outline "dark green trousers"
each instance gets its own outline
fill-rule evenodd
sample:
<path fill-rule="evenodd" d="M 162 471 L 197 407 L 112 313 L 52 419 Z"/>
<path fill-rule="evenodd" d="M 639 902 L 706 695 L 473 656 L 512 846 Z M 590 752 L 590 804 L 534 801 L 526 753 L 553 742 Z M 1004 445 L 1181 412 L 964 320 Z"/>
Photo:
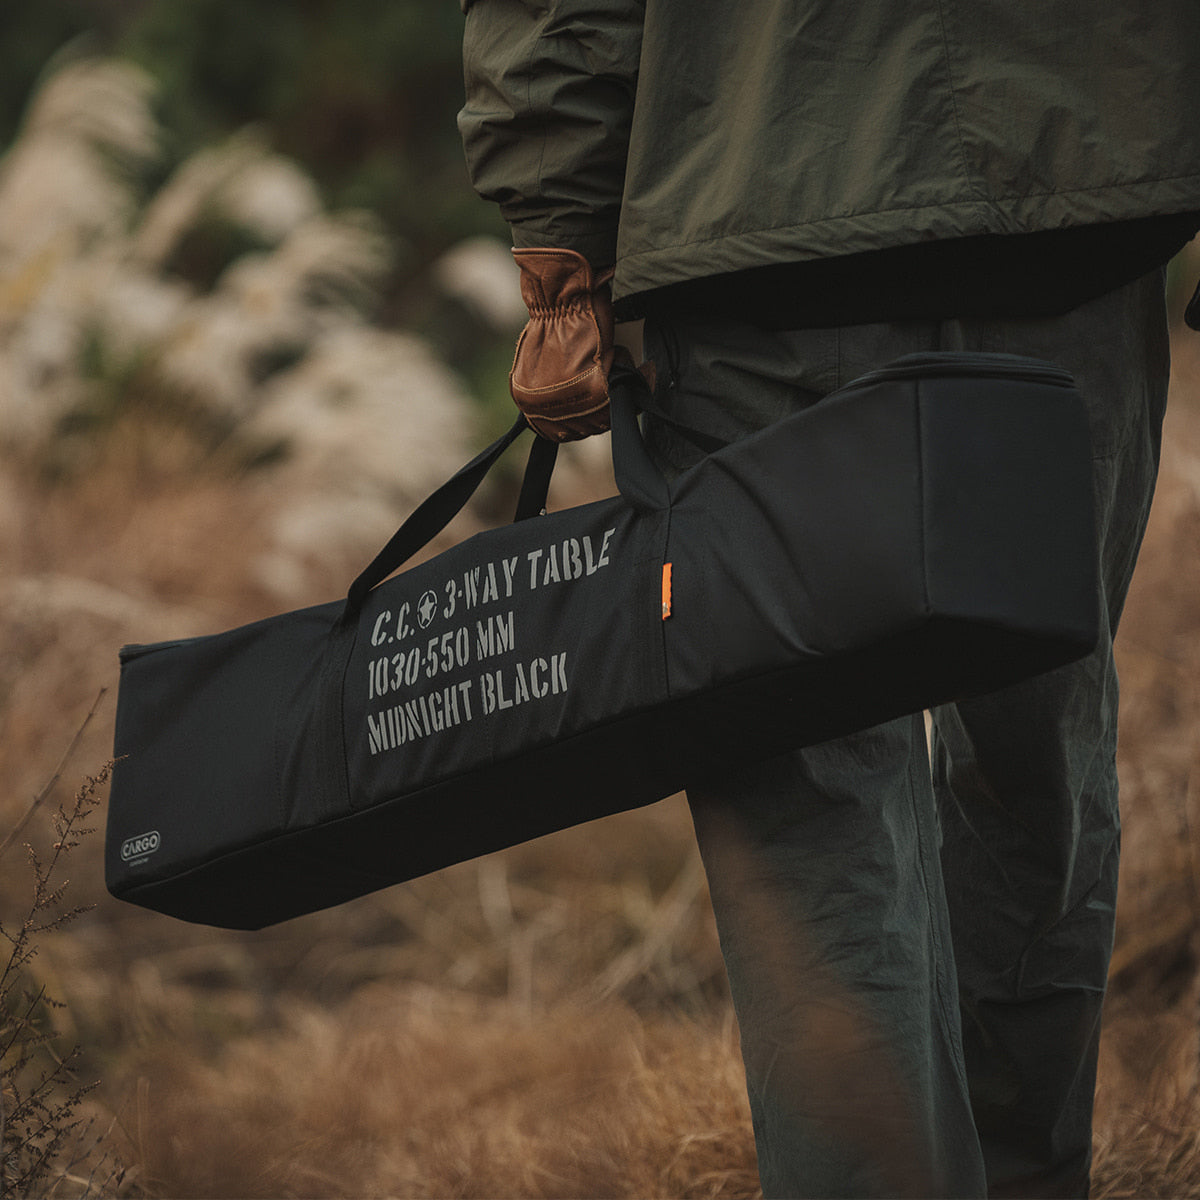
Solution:
<path fill-rule="evenodd" d="M 768 1196 L 1086 1196 L 1099 1026 L 1114 925 L 1119 839 L 1116 756 L 1118 690 L 1111 645 L 1152 500 L 1169 368 L 1161 272 L 1054 319 L 915 322 L 772 333 L 724 321 L 660 320 L 647 326 L 647 350 L 658 368 L 658 401 L 684 424 L 727 440 L 757 429 L 899 355 L 931 348 L 1000 351 L 1048 358 L 1072 370 L 1088 406 L 1093 439 L 1095 497 L 1103 579 L 1101 644 L 1089 659 L 1004 691 L 932 712 L 930 740 L 920 715 L 786 756 L 689 794 L 739 1024 L 764 1193 Z M 681 469 L 699 453 L 670 426 L 648 419 L 648 438 L 664 470 Z"/>

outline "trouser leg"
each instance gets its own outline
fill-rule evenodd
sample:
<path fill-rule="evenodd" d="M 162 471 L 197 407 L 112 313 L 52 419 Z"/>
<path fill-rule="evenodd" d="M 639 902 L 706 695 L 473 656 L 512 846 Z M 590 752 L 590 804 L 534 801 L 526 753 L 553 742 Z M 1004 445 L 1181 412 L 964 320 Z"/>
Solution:
<path fill-rule="evenodd" d="M 788 756 L 691 799 L 739 1020 L 764 1188 L 768 1195 L 901 1195 L 907 1188 L 954 1196 L 983 1194 L 977 1125 L 993 1194 L 1082 1194 L 1086 1191 L 1097 1029 L 1111 942 L 1117 859 L 1115 747 L 1116 682 L 1108 637 L 1094 657 L 1062 674 L 936 714 L 935 768 L 945 840 L 939 863 L 928 764 L 913 722 L 902 722 Z M 648 344 L 667 388 L 660 399 L 688 424 L 725 438 L 759 427 L 901 353 L 938 348 L 1010 351 L 1058 360 L 1075 372 L 1091 415 L 1106 620 L 1114 632 L 1149 507 L 1167 379 L 1161 279 L 1151 277 L 1055 321 L 917 323 L 774 335 L 706 322 L 649 330 Z M 667 428 L 651 426 L 651 448 L 668 471 L 686 466 L 694 452 Z M 946 998 L 960 972 L 966 1064 L 958 1015 Z M 915 1173 L 896 1173 L 899 1145 L 908 1145 Z M 968 1077 L 974 1121 L 963 1091 Z"/>
<path fill-rule="evenodd" d="M 958 1035 L 956 986 L 939 870 L 923 721 L 916 716 L 777 759 L 739 774 L 735 788 L 689 793 L 738 1017 L 763 1190 L 766 1196 L 983 1196 L 982 1162 L 970 1113 Z"/>
<path fill-rule="evenodd" d="M 963 1037 L 971 1096 L 993 1196 L 1085 1196 L 1089 1185 L 1092 1111 L 1101 1011 L 1113 935 L 1119 850 L 1116 757 L 1118 686 L 1111 644 L 1147 518 L 1157 467 L 1168 367 L 1160 280 L 1151 277 L 1052 322 L 994 324 L 988 330 L 988 348 L 1053 357 L 1074 371 L 1089 406 L 1095 454 L 1094 478 L 1103 590 L 1102 642 L 1088 659 L 990 696 L 938 710 L 934 715 L 933 766 L 943 834 L 942 857 L 962 1000 Z"/>
<path fill-rule="evenodd" d="M 957 991 L 937 849 L 937 831 L 923 723 L 919 715 L 762 763 L 730 780 L 688 792 L 707 873 L 740 1030 L 763 1189 L 767 1196 L 983 1196 L 983 1163 L 971 1117 L 958 1030 Z M 934 325 L 779 335 L 694 324 L 650 331 L 649 344 L 663 382 L 661 398 L 688 424 L 728 438 L 811 402 L 853 376 L 907 351 L 937 347 Z M 687 465 L 689 446 L 661 428 L 651 431 L 650 445 L 668 470 Z"/>

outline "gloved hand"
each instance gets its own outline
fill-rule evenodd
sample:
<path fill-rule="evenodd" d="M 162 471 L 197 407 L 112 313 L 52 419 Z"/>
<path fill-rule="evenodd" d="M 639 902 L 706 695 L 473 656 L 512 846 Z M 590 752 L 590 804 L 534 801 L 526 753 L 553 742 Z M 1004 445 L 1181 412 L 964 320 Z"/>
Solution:
<path fill-rule="evenodd" d="M 628 352 L 613 346 L 613 316 L 609 283 L 613 274 L 612 267 L 595 273 L 585 258 L 576 251 L 559 249 L 516 249 L 512 252 L 521 272 L 521 292 L 531 317 L 518 341 L 510 378 L 510 391 L 515 402 L 537 434 L 556 442 L 580 439 L 609 429 L 608 374 L 616 353 L 626 357 Z"/>

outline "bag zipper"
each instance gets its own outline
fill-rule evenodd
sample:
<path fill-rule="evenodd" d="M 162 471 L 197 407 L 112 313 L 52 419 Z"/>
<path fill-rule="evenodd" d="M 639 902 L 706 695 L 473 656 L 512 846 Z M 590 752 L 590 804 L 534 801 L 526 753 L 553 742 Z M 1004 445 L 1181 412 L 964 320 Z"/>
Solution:
<path fill-rule="evenodd" d="M 885 366 L 856 378 L 842 390 L 848 391 L 888 380 L 938 377 L 1001 378 L 1071 388 L 1075 386 L 1074 376 L 1064 368 L 1047 361 L 1023 356 L 997 353 L 980 353 L 947 351 L 917 353 L 904 356 Z"/>

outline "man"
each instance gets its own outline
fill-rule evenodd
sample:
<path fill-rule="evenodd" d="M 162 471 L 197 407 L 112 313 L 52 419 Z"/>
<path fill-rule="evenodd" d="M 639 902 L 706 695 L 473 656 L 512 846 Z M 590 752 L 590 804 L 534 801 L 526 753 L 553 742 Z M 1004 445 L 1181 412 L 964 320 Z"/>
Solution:
<path fill-rule="evenodd" d="M 864 4 L 813 0 L 464 0 L 466 96 L 460 124 L 474 186 L 510 220 L 530 318 L 513 362 L 512 395 L 540 434 L 561 441 L 605 429 L 613 317 L 643 318 L 663 419 L 646 418 L 650 445 L 665 470 L 683 470 L 700 452 L 681 428 L 729 441 L 906 352 L 935 349 L 1003 351 L 1051 359 L 1072 370 L 1090 411 L 1102 579 L 1102 642 L 1090 658 L 1002 693 L 933 712 L 930 750 L 920 716 L 761 764 L 728 784 L 689 794 L 738 1016 L 763 1186 L 767 1195 L 1086 1196 L 1097 1041 L 1113 928 L 1119 836 L 1115 758 L 1117 687 L 1111 647 L 1153 493 L 1168 370 L 1161 267 L 1200 227 L 1200 6 L 1189 0 L 877 0 Z"/>

